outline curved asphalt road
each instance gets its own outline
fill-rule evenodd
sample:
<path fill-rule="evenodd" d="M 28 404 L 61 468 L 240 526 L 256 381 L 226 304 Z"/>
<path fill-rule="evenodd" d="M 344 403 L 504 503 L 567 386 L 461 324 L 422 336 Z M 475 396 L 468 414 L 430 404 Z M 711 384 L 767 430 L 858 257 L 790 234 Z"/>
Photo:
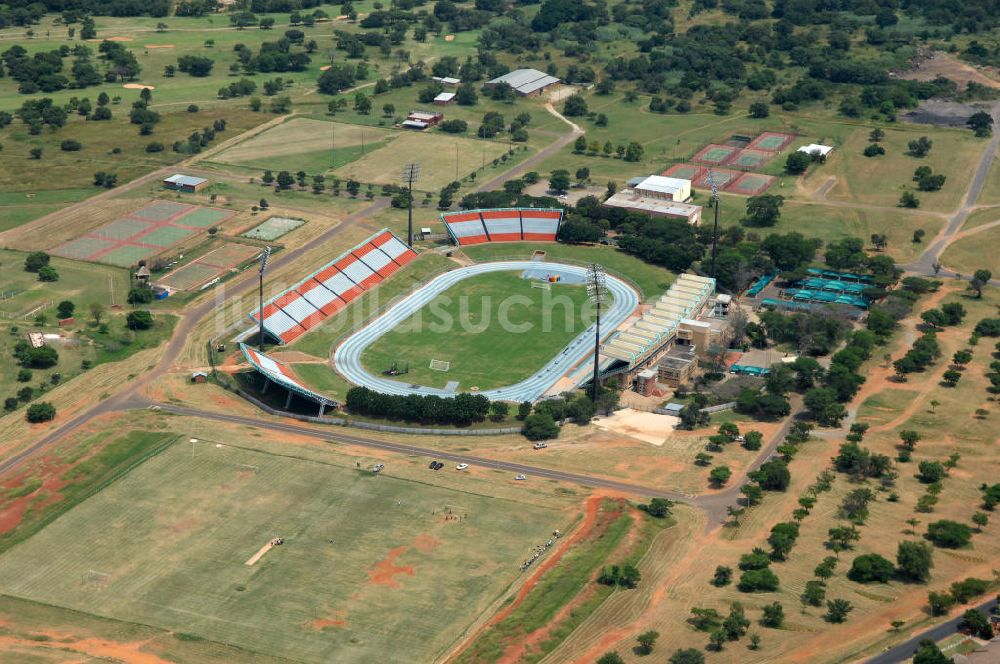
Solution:
<path fill-rule="evenodd" d="M 922 640 L 927 639 L 934 641 L 939 641 L 955 633 L 958 629 L 958 625 L 963 617 L 959 615 L 942 624 L 936 626 L 913 637 L 903 643 L 889 649 L 878 655 L 867 660 L 867 664 L 898 664 L 906 661 L 911 658 Z M 996 609 L 998 605 L 997 600 L 993 599 L 975 607 L 986 613 Z"/>
<path fill-rule="evenodd" d="M 507 261 L 470 265 L 442 274 L 348 338 L 334 352 L 334 365 L 351 383 L 367 386 L 381 393 L 403 395 L 417 394 L 423 395 L 453 396 L 454 392 L 423 386 L 410 384 L 372 374 L 361 364 L 361 356 L 368 347 L 417 312 L 450 287 L 472 276 L 503 271 L 540 271 L 569 278 L 572 283 L 586 277 L 586 268 L 558 263 L 535 261 Z M 591 325 L 577 336 L 555 357 L 533 375 L 513 385 L 477 393 L 490 399 L 521 402 L 535 400 L 541 396 L 576 364 L 586 359 L 592 348 L 595 326 Z M 638 295 L 628 284 L 608 274 L 607 285 L 614 298 L 612 305 L 601 318 L 605 337 L 615 331 L 635 310 L 639 303 Z M 447 332 L 443 330 L 441 338 L 443 343 L 447 342 Z M 424 320 L 423 325 L 435 325 Z"/>

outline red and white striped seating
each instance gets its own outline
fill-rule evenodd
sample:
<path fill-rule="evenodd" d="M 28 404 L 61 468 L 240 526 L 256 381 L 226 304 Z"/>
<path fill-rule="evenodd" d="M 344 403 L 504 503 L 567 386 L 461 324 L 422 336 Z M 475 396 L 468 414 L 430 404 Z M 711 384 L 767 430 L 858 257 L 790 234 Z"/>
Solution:
<path fill-rule="evenodd" d="M 521 213 L 521 217 L 524 241 L 555 241 L 560 224 L 561 212 L 554 210 L 539 210 L 523 209 Z"/>
<path fill-rule="evenodd" d="M 491 242 L 522 241 L 521 221 L 519 211 L 515 210 L 504 210 L 502 211 L 482 211 L 481 216 Z"/>
<path fill-rule="evenodd" d="M 441 219 L 453 241 L 460 246 L 472 245 L 489 242 L 537 241 L 556 241 L 562 217 L 562 210 L 553 209 L 521 208 L 513 209 L 476 210 L 441 214 Z"/>
<path fill-rule="evenodd" d="M 450 233 L 460 246 L 472 245 L 485 243 L 490 241 L 482 222 L 478 211 L 473 212 L 465 212 L 442 215 Z"/>

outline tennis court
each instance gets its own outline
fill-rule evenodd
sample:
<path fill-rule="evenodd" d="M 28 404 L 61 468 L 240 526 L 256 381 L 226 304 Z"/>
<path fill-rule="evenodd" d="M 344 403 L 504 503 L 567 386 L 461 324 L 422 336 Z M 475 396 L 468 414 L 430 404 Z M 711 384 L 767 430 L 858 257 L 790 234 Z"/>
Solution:
<path fill-rule="evenodd" d="M 163 201 L 154 201 L 141 208 L 90 231 L 82 236 L 51 249 L 52 254 L 67 258 L 105 263 L 118 266 L 130 266 L 143 259 L 147 259 L 235 215 L 234 211 Z"/>
<path fill-rule="evenodd" d="M 689 180 L 694 181 L 704 173 L 705 167 L 688 164 L 676 164 L 662 173 L 662 176 Z"/>
<path fill-rule="evenodd" d="M 779 152 L 782 150 L 795 139 L 795 135 L 791 134 L 776 132 L 764 132 L 758 136 L 749 144 L 748 148 L 762 150 L 770 152 Z"/>
<path fill-rule="evenodd" d="M 711 169 L 711 173 L 715 183 L 718 188 L 723 189 L 741 175 L 739 172 L 726 169 Z M 709 171 L 706 169 L 705 173 L 698 177 L 692 184 L 697 187 L 706 188 L 710 188 L 711 185 L 708 181 Z"/>
<path fill-rule="evenodd" d="M 726 163 L 738 151 L 736 147 L 716 144 L 709 144 L 695 155 L 691 160 L 700 163 L 714 165 L 718 165 Z"/>
<path fill-rule="evenodd" d="M 279 238 L 303 225 L 306 221 L 299 219 L 295 219 L 275 216 L 269 218 L 265 221 L 257 226 L 243 233 L 242 237 L 266 241 L 272 241 Z"/>
<path fill-rule="evenodd" d="M 166 222 L 185 213 L 198 209 L 192 205 L 185 204 L 168 201 L 156 201 L 130 214 L 131 216 L 156 222 Z"/>
<path fill-rule="evenodd" d="M 751 196 L 759 195 L 765 191 L 778 179 L 772 176 L 754 173 L 743 173 L 739 177 L 732 181 L 725 187 L 725 191 L 737 194 Z"/>
<path fill-rule="evenodd" d="M 209 252 L 192 262 L 176 269 L 157 281 L 158 285 L 177 291 L 191 290 L 204 284 L 260 254 L 259 248 L 248 245 L 232 243 L 226 243 Z"/>
<path fill-rule="evenodd" d="M 777 153 L 748 148 L 738 152 L 726 165 L 748 170 L 752 170 L 762 166 L 772 159 Z"/>

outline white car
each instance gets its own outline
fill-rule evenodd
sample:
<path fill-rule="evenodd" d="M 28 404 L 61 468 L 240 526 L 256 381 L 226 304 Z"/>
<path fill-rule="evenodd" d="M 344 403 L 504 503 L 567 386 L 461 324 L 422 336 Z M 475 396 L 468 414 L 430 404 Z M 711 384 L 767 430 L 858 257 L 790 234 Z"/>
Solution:
<path fill-rule="evenodd" d="M 383 468 L 384 470 L 384 464 L 379 463 L 381 464 L 378 464 L 373 467 L 373 472 L 375 473 L 379 473 Z"/>
<path fill-rule="evenodd" d="M 523 481 L 527 479 L 525 475 L 521 474 L 519 474 L 515 476 L 515 480 L 519 481 Z"/>
<path fill-rule="evenodd" d="M 547 448 L 547 443 L 541 442 L 537 442 L 533 444 L 533 449 L 537 450 Z"/>
<path fill-rule="evenodd" d="M 465 470 L 470 466 L 466 463 L 461 463 L 456 466 L 456 470 Z"/>

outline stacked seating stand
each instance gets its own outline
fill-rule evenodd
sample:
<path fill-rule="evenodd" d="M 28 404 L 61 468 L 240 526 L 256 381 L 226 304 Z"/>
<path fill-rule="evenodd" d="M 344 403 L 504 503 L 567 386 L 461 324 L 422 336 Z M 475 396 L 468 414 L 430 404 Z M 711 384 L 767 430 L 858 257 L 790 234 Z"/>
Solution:
<path fill-rule="evenodd" d="M 290 343 L 306 332 L 340 311 L 367 290 L 378 284 L 415 258 L 416 254 L 385 228 L 332 261 L 294 286 L 268 301 L 263 308 L 264 330 L 282 343 Z M 249 315 L 255 322 L 260 322 L 261 310 L 256 310 Z"/>
<path fill-rule="evenodd" d="M 441 213 L 441 219 L 452 241 L 459 246 L 466 246 L 485 243 L 527 241 L 556 241 L 562 218 L 562 210 L 556 209 L 521 208 L 488 209 L 446 213 Z"/>

